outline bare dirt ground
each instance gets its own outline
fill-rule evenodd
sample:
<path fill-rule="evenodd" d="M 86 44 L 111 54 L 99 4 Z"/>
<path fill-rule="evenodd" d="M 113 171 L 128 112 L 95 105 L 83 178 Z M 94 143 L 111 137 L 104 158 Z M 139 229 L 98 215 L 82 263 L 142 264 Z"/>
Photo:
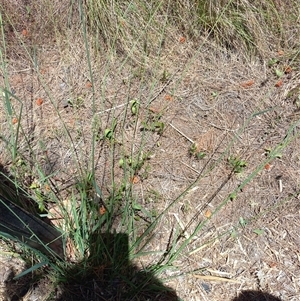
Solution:
<path fill-rule="evenodd" d="M 300 241 L 299 230 L 300 218 L 299 183 L 300 160 L 299 147 L 298 106 L 297 102 L 300 70 L 297 62 L 291 66 L 292 70 L 285 73 L 280 84 L 273 67 L 258 59 L 247 60 L 241 53 L 217 48 L 211 43 L 204 41 L 194 61 L 189 59 L 194 50 L 195 44 L 188 41 L 165 44 L 164 65 L 159 73 L 168 70 L 170 80 L 166 82 L 158 81 L 153 90 L 145 78 L 133 75 L 139 68 L 131 67 L 119 73 L 118 62 L 111 63 L 108 73 L 101 57 L 92 57 L 92 63 L 96 66 L 103 65 L 102 73 L 95 67 L 94 93 L 88 84 L 89 76 L 84 49 L 79 39 L 72 38 L 71 46 L 62 40 L 39 46 L 35 53 L 40 75 L 32 68 L 32 64 L 23 52 L 8 57 L 9 82 L 13 92 L 23 103 L 21 121 L 27 136 L 32 138 L 34 151 L 46 172 L 55 174 L 54 181 L 62 194 L 66 194 L 66 187 L 75 181 L 74 156 L 72 152 L 76 151 L 82 163 L 88 162 L 90 154 L 92 92 L 98 100 L 99 128 L 104 129 L 111 119 L 113 110 L 115 115 L 123 116 L 127 99 L 139 99 L 141 112 L 137 123 L 140 127 L 145 117 L 153 113 L 161 113 L 165 128 L 162 135 L 151 131 L 135 132 L 131 118 L 116 127 L 117 139 L 122 140 L 124 149 L 116 149 L 116 159 L 125 151 L 131 152 L 132 145 L 139 145 L 142 134 L 146 135 L 144 152 L 149 151 L 151 155 L 146 167 L 139 172 L 135 190 L 142 206 L 150 210 L 162 211 L 190 185 L 198 179 L 193 188 L 179 200 L 156 230 L 156 234 L 147 250 L 165 250 L 172 229 L 187 225 L 192 221 L 186 233 L 191 234 L 196 224 L 202 220 L 207 222 L 197 237 L 174 263 L 178 269 L 165 271 L 164 277 L 178 276 L 166 282 L 183 300 L 231 300 L 244 290 L 260 290 L 269 292 L 283 301 L 295 301 L 300 299 Z M 108 146 L 99 143 L 96 147 L 98 181 L 102 188 L 111 184 Z M 11 254 L 1 253 L 1 281 L 4 288 L 5 273 L 11 268 L 16 269 L 20 263 L 9 259 Z M 292 124 L 291 141 L 270 163 L 264 163 L 268 152 L 284 141 Z M 243 171 L 229 177 L 231 169 L 228 160 L 230 155 L 242 158 L 247 164 Z M 285 70 L 289 63 L 289 56 L 285 56 L 285 50 L 277 49 L 270 53 L 270 59 L 276 57 L 279 61 L 276 67 Z M 256 174 L 231 201 L 221 204 L 252 172 Z M 199 149 L 206 153 L 206 157 L 200 161 L 189 153 L 193 141 L 197 143 Z M 69 140 L 63 134 L 61 120 L 68 126 L 76 149 L 71 151 Z M 9 122 L 0 111 L 1 131 L 6 134 Z M 5 144 L 1 141 L 2 163 L 8 167 L 10 163 L 4 154 Z M 154 256 L 141 259 L 137 264 L 146 264 L 156 259 Z M 121 169 L 116 165 L 115 170 L 116 181 L 121 181 Z M 13 98 L 13 104 L 17 112 L 21 105 Z M 158 77 L 149 70 L 149 80 Z M 41 106 L 35 101 L 40 98 L 44 100 Z M 256 173 L 256 169 L 261 163 L 263 167 Z M 150 110 L 146 106 L 151 98 Z M 188 273 L 197 269 L 199 273 Z M 27 156 L 30 163 L 30 151 Z M 210 216 L 218 208 L 218 212 Z"/>

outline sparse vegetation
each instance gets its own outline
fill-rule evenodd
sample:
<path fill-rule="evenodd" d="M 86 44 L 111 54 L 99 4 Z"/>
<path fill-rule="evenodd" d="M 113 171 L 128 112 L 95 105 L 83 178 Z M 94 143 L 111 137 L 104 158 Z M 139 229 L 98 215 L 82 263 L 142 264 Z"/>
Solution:
<path fill-rule="evenodd" d="M 247 165 L 247 162 L 238 158 L 239 157 L 230 156 L 228 159 L 228 163 L 235 173 L 240 173 L 244 170 Z"/>
<path fill-rule="evenodd" d="M 284 266 L 295 259 L 297 248 L 298 208 L 293 201 L 299 196 L 299 88 L 300 4 L 296 1 L 188 1 L 126 1 L 81 0 L 77 1 L 4 1 L 0 2 L 1 49 L 0 112 L 0 196 L 20 206 L 31 214 L 46 220 L 62 234 L 53 242 L 46 242 L 22 220 L 24 228 L 47 252 L 38 250 L 10 232 L 12 226 L 0 214 L 0 233 L 11 253 L 20 253 L 27 265 L 17 278 L 46 279 L 49 300 L 197 300 L 201 286 L 211 300 L 222 300 L 225 291 L 231 299 L 238 288 L 233 281 L 240 281 L 245 289 L 253 289 L 254 283 L 262 290 L 282 291 L 282 299 L 292 301 L 298 290 L 295 280 L 285 277 L 283 283 L 273 287 L 277 276 L 264 270 L 271 265 L 281 276 L 287 271 L 296 276 L 295 265 Z M 16 290 L 6 287 L 3 298 L 20 298 Z M 289 247 L 281 246 L 283 232 L 290 235 Z M 231 282 L 228 288 L 213 286 L 210 281 Z M 64 252 L 63 257 L 52 245 L 61 241 Z M 257 248 L 255 252 L 249 246 L 249 242 Z M 8 207 L 0 197 L 0 205 Z"/>

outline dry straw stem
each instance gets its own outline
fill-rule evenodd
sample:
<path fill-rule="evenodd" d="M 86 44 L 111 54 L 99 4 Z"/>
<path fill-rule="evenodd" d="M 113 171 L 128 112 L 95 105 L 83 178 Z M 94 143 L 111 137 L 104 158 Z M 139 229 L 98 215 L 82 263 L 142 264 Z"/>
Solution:
<path fill-rule="evenodd" d="M 232 279 L 216 276 L 204 275 L 198 275 L 194 274 L 193 277 L 195 277 L 195 278 L 207 281 L 225 282 L 234 283 L 240 283 L 240 281 Z"/>
<path fill-rule="evenodd" d="M 174 126 L 174 125 L 170 123 L 169 125 L 184 137 L 189 141 L 192 143 L 193 143 L 195 142 L 181 131 Z"/>

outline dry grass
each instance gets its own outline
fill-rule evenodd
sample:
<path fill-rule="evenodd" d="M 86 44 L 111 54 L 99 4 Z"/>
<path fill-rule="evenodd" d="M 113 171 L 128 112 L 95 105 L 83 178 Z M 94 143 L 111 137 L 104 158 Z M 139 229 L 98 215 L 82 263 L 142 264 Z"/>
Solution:
<path fill-rule="evenodd" d="M 94 9 L 89 15 L 86 40 L 76 15 L 80 8 L 69 7 L 67 1 L 44 1 L 24 3 L 16 0 L 2 3 L 6 45 L 7 79 L 15 97 L 11 97 L 11 104 L 23 130 L 18 143 L 18 156 L 13 161 L 8 145 L 1 141 L 1 161 L 33 196 L 38 192 L 31 186 L 35 182 L 46 197 L 55 193 L 58 200 L 67 201 L 72 193 L 72 189 L 94 166 L 97 181 L 106 201 L 114 189 L 131 180 L 118 165 L 119 159 L 138 158 L 141 152 L 150 154 L 146 164 L 135 173 L 137 179 L 132 188 L 134 197 L 142 208 L 154 214 L 162 213 L 176 200 L 155 229 L 152 239 L 143 251 L 153 253 L 134 259 L 138 266 L 143 267 L 160 260 L 170 241 L 183 229 L 188 238 L 202 221 L 203 228 L 172 262 L 173 269 L 166 270 L 161 275 L 183 300 L 232 300 L 240 291 L 250 289 L 267 291 L 285 301 L 294 301 L 299 298 L 300 280 L 298 273 L 300 263 L 298 226 L 299 222 L 299 168 L 298 101 L 299 69 L 298 64 L 299 32 L 298 19 L 300 7 L 297 1 L 289 1 L 288 5 L 281 1 L 206 1 L 207 4 L 171 1 L 136 2 L 136 6 L 130 7 L 127 2 L 105 4 L 101 1 L 86 0 L 84 5 Z M 150 125 L 159 114 L 165 126 L 162 136 L 156 130 L 141 131 L 144 122 Z M 1 136 L 10 137 L 10 122 L 3 106 L 0 112 Z M 247 165 L 242 172 L 231 175 L 230 156 L 245 160 Z M 114 135 L 116 141 L 113 145 L 106 139 L 93 140 L 98 135 L 102 137 L 106 129 L 110 129 L 114 119 L 118 120 Z M 189 153 L 193 142 L 207 155 L 201 161 Z M 140 105 L 139 114 L 133 117 L 128 103 L 136 98 Z M 117 220 L 113 227 L 119 232 L 128 230 L 128 225 Z M 281 143 L 284 147 L 267 162 L 267 155 Z M 136 223 L 136 235 L 143 234 L 147 223 Z M 284 140 L 292 124 L 296 124 L 286 146 Z M 42 183 L 39 170 L 48 176 L 51 182 Z M 238 195 L 230 201 L 225 199 L 236 190 Z M 89 59 L 84 44 L 87 40 L 90 46 Z M 149 11 L 156 12 L 151 20 Z M 42 99 L 43 103 L 38 106 L 37 99 Z"/>

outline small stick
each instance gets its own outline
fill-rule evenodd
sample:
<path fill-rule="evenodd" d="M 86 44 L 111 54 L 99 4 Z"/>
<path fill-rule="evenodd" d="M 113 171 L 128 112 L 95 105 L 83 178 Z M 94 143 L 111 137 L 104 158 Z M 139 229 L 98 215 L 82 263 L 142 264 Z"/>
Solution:
<path fill-rule="evenodd" d="M 233 279 L 221 277 L 208 275 L 199 275 L 195 274 L 197 275 L 192 275 L 196 278 L 201 279 L 207 281 L 221 281 L 235 283 L 240 283 L 240 281 Z"/>
<path fill-rule="evenodd" d="M 280 194 L 283 190 L 282 175 L 280 175 L 275 178 L 278 180 L 279 190 Z"/>
<path fill-rule="evenodd" d="M 182 161 L 180 161 L 182 164 L 189 168 L 193 171 L 199 175 L 200 175 L 200 172 L 195 169 L 191 166 Z"/>
<path fill-rule="evenodd" d="M 182 223 L 178 217 L 176 213 L 173 213 L 174 216 L 182 230 L 184 231 L 185 228 Z M 186 231 L 183 233 L 183 236 L 186 238 L 188 238 L 188 235 Z"/>
<path fill-rule="evenodd" d="M 283 188 L 282 179 L 279 179 L 279 188 L 280 194 L 283 190 Z"/>
<path fill-rule="evenodd" d="M 127 105 L 127 103 L 123 103 L 123 104 L 118 105 L 109 109 L 107 109 L 101 112 L 95 113 L 97 114 L 101 114 L 111 111 L 115 109 L 120 108 L 126 105 Z"/>
<path fill-rule="evenodd" d="M 173 125 L 170 123 L 169 124 L 169 125 L 184 137 L 189 141 L 194 144 L 195 142 L 183 133 Z"/>

